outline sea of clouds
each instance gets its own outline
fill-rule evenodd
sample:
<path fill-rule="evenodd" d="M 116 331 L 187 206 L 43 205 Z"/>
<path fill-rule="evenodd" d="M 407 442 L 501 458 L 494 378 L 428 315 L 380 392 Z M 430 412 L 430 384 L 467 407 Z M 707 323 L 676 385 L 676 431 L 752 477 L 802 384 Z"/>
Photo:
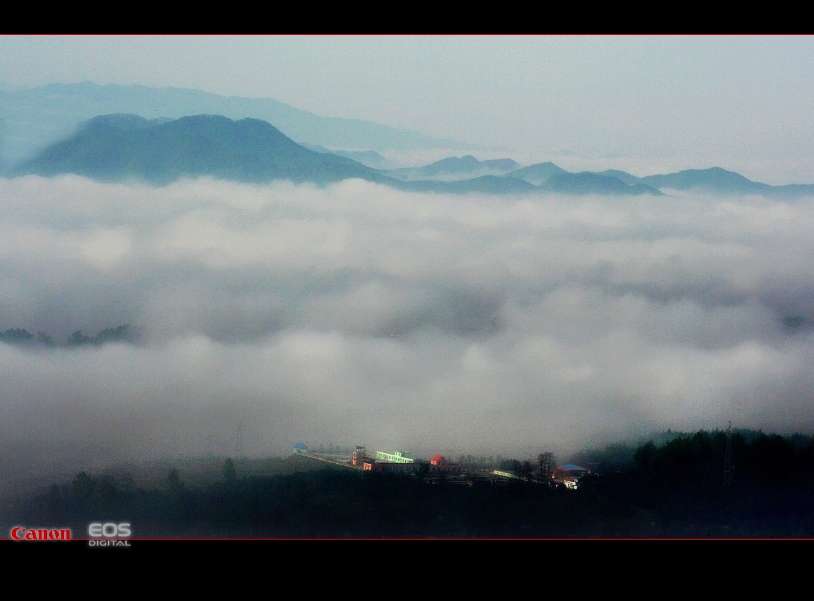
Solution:
<path fill-rule="evenodd" d="M 412 452 L 419 456 L 560 453 L 662 430 L 752 428 L 781 433 L 814 433 L 814 198 L 782 203 L 757 197 L 716 197 L 677 192 L 667 197 L 485 196 L 404 193 L 355 179 L 325 188 L 281 182 L 260 186 L 202 179 L 157 188 L 139 184 L 105 184 L 68 177 L 0 179 L 0 331 L 15 328 L 52 335 L 56 346 L 0 344 L 0 474 L 4 477 L 60 466 L 98 467 L 121 461 L 194 454 L 284 455 L 298 442 Z M 88 335 L 129 323 L 132 341 L 72 347 L 60 344 L 77 329 Z"/>

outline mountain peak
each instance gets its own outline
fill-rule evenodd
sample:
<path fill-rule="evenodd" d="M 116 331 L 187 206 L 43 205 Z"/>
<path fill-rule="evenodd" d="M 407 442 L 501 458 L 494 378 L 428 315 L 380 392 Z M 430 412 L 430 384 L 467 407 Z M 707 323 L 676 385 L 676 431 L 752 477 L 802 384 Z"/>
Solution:
<path fill-rule="evenodd" d="M 245 118 L 236 121 L 223 116 L 209 114 L 188 116 L 173 120 L 149 120 L 133 115 L 115 115 L 98 116 L 71 137 L 46 148 L 40 155 L 16 168 L 14 175 L 33 173 L 47 176 L 65 173 L 73 173 L 107 181 L 140 179 L 155 183 L 167 183 L 182 177 L 209 176 L 240 181 L 257 182 L 285 179 L 300 182 L 328 183 L 356 177 L 377 181 L 386 179 L 376 171 L 348 158 L 311 151 L 297 144 L 268 122 L 253 118 Z"/>

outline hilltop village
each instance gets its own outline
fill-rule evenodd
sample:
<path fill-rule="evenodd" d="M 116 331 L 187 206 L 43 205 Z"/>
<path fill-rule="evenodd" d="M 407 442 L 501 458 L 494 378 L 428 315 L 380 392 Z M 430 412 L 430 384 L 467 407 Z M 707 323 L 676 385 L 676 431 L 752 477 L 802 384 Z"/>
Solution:
<path fill-rule="evenodd" d="M 553 486 L 561 485 L 568 489 L 577 489 L 581 478 L 593 474 L 591 469 L 572 464 L 555 466 L 553 453 L 544 453 L 538 456 L 536 462 L 511 460 L 501 461 L 498 469 L 491 465 L 455 462 L 438 453 L 428 460 L 414 457 L 411 453 L 395 450 L 391 452 L 379 450 L 370 455 L 365 446 L 358 446 L 349 454 L 339 449 L 330 448 L 327 452 L 322 448 L 318 451 L 310 450 L 303 442 L 297 442 L 293 450 L 295 455 L 367 472 L 416 476 L 430 482 L 458 483 L 472 486 L 478 483 L 500 484 L 518 480 Z"/>

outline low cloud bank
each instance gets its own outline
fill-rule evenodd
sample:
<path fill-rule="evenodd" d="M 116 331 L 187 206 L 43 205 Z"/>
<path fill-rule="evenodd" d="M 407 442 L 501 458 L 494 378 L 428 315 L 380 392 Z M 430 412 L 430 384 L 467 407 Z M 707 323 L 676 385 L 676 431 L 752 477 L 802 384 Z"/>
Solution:
<path fill-rule="evenodd" d="M 473 454 L 560 452 L 662 429 L 760 428 L 765 431 L 813 433 L 814 285 L 814 198 L 785 204 L 760 198 L 720 198 L 689 195 L 662 198 L 540 197 L 518 198 L 402 193 L 358 180 L 323 188 L 283 183 L 252 186 L 209 180 L 186 181 L 162 188 L 101 184 L 77 177 L 0 179 L 0 331 L 18 327 L 64 340 L 77 330 L 90 334 L 127 323 L 139 334 L 131 341 L 70 348 L 0 344 L 0 473 L 7 476 L 59 465 L 98 465 L 163 456 L 207 453 L 286 454 L 294 443 L 364 445 L 372 449 Z"/>

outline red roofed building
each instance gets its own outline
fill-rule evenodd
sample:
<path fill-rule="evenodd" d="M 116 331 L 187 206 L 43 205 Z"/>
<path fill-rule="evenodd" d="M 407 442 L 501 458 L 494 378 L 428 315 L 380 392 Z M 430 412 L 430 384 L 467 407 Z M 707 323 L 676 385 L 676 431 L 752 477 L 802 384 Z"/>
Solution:
<path fill-rule="evenodd" d="M 445 457 L 439 454 L 433 457 L 430 461 L 430 474 L 458 474 L 463 473 L 464 470 L 462 465 L 447 461 Z"/>

